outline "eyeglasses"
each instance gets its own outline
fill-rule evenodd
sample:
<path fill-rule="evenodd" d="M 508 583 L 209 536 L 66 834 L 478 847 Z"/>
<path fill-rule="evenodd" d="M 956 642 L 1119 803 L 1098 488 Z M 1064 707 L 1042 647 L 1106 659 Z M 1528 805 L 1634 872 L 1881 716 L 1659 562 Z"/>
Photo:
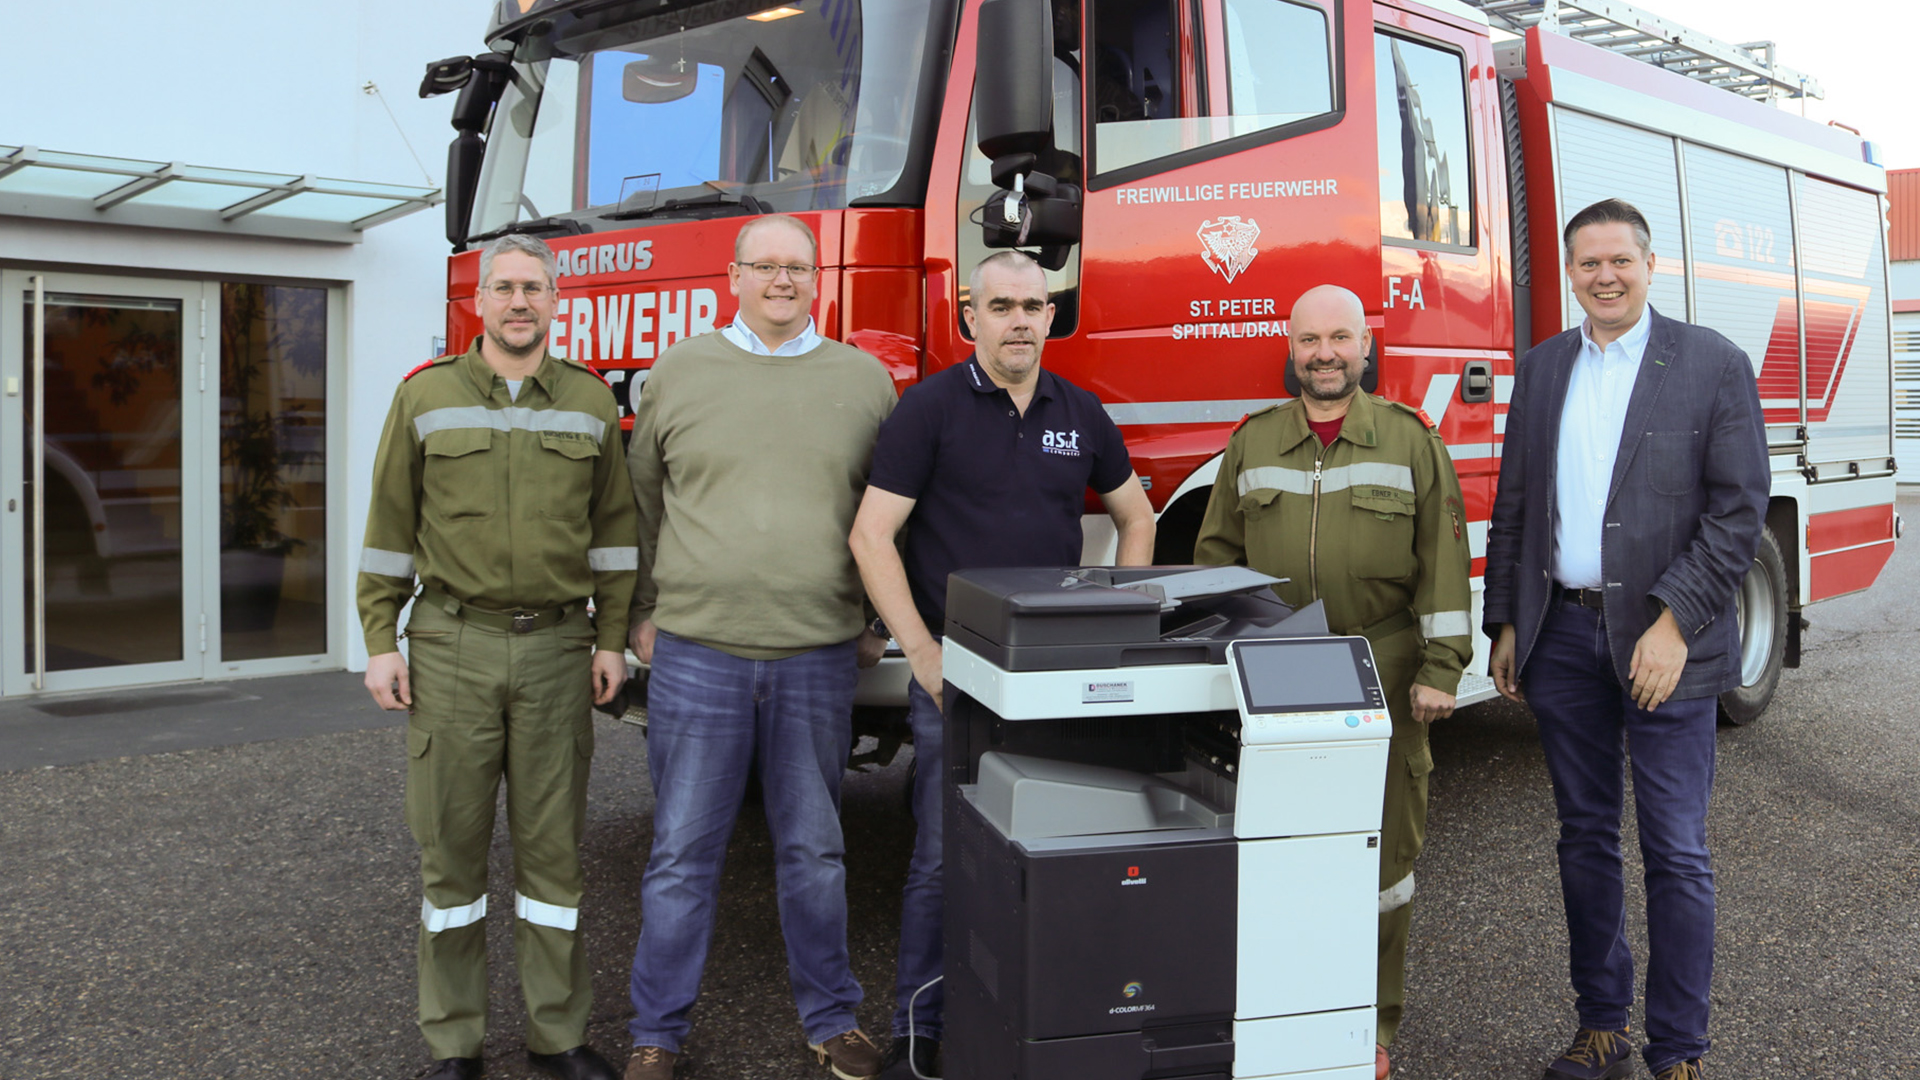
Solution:
<path fill-rule="evenodd" d="M 538 281 L 519 283 L 504 281 L 496 281 L 487 287 L 487 291 L 498 300 L 506 301 L 511 299 L 516 292 L 520 292 L 530 301 L 537 301 L 545 297 L 552 290 L 548 284 Z"/>
<path fill-rule="evenodd" d="M 735 264 L 748 271 L 758 280 L 769 281 L 776 279 L 781 271 L 785 270 L 793 282 L 804 282 L 812 279 L 818 273 L 818 267 L 804 264 L 782 264 L 762 262 L 745 264 Z"/>

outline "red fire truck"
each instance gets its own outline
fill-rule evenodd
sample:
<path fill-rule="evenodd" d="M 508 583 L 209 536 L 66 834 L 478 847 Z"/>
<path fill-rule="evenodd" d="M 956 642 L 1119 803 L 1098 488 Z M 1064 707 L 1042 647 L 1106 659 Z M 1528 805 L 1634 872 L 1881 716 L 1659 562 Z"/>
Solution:
<path fill-rule="evenodd" d="M 1775 475 L 1766 538 L 1741 594 L 1743 687 L 1722 699 L 1726 715 L 1742 723 L 1764 711 L 1783 667 L 1796 665 L 1805 605 L 1871 585 L 1896 539 L 1884 171 L 1859 135 L 1796 117 L 1767 100 L 1818 89 L 1750 47 L 1735 47 L 1603 0 L 1057 0 L 500 0 L 481 55 L 432 64 L 422 93 L 458 90 L 448 174 L 448 341 L 476 335 L 474 247 L 509 230 L 542 236 L 559 254 L 562 294 L 551 349 L 599 368 L 630 406 L 660 350 L 732 318 L 725 271 L 742 215 L 785 211 L 805 218 L 820 236 L 819 330 L 878 356 L 901 387 L 966 357 L 967 271 L 995 245 L 1021 244 L 1042 258 L 1057 308 L 1046 365 L 1099 395 L 1121 427 L 1159 517 L 1156 562 L 1186 561 L 1227 434 L 1241 415 L 1284 397 L 1285 314 L 1304 288 L 1327 281 L 1349 286 L 1368 303 L 1378 392 L 1424 408 L 1448 441 L 1465 493 L 1478 578 L 1514 366 L 1527 347 L 1573 324 L 1580 312 L 1564 283 L 1560 223 L 1599 197 L 1626 197 L 1650 218 L 1658 261 L 1652 304 L 1730 336 L 1756 363 Z M 1086 558 L 1097 563 L 1114 548 L 1104 515 L 1088 516 Z M 904 664 L 862 690 L 869 703 L 904 691 Z M 1463 701 L 1491 695 L 1487 679 L 1469 678 Z"/>

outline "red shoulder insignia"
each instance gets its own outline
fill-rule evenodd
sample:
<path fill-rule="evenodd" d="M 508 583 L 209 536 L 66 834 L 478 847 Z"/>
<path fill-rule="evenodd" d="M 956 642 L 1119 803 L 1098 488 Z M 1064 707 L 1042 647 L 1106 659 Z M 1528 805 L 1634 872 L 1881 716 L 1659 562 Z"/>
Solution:
<path fill-rule="evenodd" d="M 422 363 L 406 373 L 403 377 L 403 382 L 409 380 L 415 375 L 433 366 L 446 358 L 444 357 L 439 357 Z"/>
<path fill-rule="evenodd" d="M 1429 430 L 1437 431 L 1437 424 L 1424 409 L 1419 409 L 1415 411 L 1418 418 Z"/>
<path fill-rule="evenodd" d="M 575 367 L 590 373 L 611 389 L 611 384 L 604 374 L 590 364 L 583 361 L 557 355 L 553 357 L 564 365 Z"/>
<path fill-rule="evenodd" d="M 1284 402 L 1276 402 L 1276 403 L 1253 411 L 1243 416 L 1230 432 L 1230 438 L 1255 417 L 1265 415 L 1283 407 Z"/>

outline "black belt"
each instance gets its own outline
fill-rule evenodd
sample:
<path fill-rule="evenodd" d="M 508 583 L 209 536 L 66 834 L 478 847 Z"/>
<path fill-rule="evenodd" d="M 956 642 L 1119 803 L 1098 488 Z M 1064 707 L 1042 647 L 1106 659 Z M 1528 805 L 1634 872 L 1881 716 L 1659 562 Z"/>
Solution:
<path fill-rule="evenodd" d="M 1596 588 L 1571 588 L 1557 585 L 1558 598 L 1563 602 L 1582 606 L 1601 613 L 1605 611 L 1604 590 Z"/>
<path fill-rule="evenodd" d="M 420 593 L 421 600 L 469 623 L 506 633 L 523 634 L 545 629 L 560 624 L 580 604 L 564 605 L 547 609 L 498 612 L 473 607 L 432 586 L 423 584 Z"/>

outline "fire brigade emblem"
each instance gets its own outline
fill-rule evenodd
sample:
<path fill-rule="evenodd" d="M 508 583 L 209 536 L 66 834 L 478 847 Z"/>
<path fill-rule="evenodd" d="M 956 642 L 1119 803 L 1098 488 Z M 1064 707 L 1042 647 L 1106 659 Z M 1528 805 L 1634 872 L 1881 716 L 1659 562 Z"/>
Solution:
<path fill-rule="evenodd" d="M 1254 219 L 1235 216 L 1224 216 L 1216 221 L 1203 221 L 1196 232 L 1202 244 L 1202 258 L 1209 267 L 1223 276 L 1229 284 L 1241 273 L 1245 271 L 1258 252 L 1255 243 L 1261 232 Z"/>

